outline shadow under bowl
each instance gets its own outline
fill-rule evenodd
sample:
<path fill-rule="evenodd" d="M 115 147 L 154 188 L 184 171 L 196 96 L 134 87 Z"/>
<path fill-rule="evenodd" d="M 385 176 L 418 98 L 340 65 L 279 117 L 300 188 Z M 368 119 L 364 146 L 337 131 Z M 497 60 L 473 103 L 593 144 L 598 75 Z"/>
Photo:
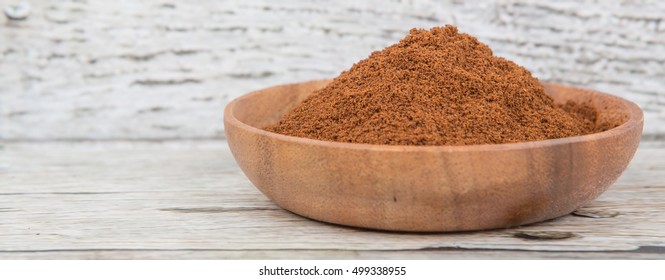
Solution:
<path fill-rule="evenodd" d="M 511 227 L 550 219 L 565 215 L 595 199 L 617 180 L 632 158 L 638 146 L 643 126 L 643 112 L 634 103 L 617 97 L 593 91 L 555 84 L 544 84 L 546 92 L 559 104 L 568 101 L 587 102 L 597 110 L 601 121 L 620 116 L 626 120 L 622 125 L 600 133 L 556 139 L 518 143 L 456 146 L 396 146 L 346 143 L 308 139 L 272 133 L 261 129 L 276 122 L 314 91 L 323 87 L 330 81 L 326 80 L 272 87 L 239 97 L 228 104 L 224 113 L 224 124 L 229 146 L 239 166 L 254 185 L 280 207 L 309 218 L 336 224 L 384 230 L 432 232 L 476 230 Z"/>

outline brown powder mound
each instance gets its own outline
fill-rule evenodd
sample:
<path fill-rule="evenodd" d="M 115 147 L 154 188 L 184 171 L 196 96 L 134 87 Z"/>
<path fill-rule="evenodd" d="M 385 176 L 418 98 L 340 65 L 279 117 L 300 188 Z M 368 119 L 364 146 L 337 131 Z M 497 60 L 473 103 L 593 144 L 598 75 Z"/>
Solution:
<path fill-rule="evenodd" d="M 569 103 L 563 106 L 556 106 L 550 97 L 546 95 L 539 81 L 526 69 L 508 60 L 494 56 L 490 48 L 473 37 L 466 34 L 460 34 L 454 25 L 426 30 L 414 29 L 398 43 L 380 51 L 374 52 L 367 58 L 355 64 L 324 88 L 315 92 L 290 112 L 278 123 L 265 129 L 277 133 L 306 138 L 343 142 L 396 145 L 457 145 L 509 143 L 559 138 L 592 133 L 598 131 L 595 124 L 596 112 L 591 107 Z"/>

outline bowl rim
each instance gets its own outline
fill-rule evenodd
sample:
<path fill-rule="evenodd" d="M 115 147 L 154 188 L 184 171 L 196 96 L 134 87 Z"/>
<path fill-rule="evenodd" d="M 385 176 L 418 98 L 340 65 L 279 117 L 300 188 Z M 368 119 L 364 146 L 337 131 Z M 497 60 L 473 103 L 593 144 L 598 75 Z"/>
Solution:
<path fill-rule="evenodd" d="M 604 98 L 615 99 L 621 103 L 629 114 L 628 119 L 623 124 L 608 130 L 596 133 L 560 138 L 512 143 L 492 144 L 452 145 L 393 145 L 358 143 L 336 142 L 285 135 L 272 132 L 246 124 L 237 119 L 234 113 L 235 105 L 244 100 L 249 99 L 256 95 L 263 94 L 267 91 L 278 88 L 318 82 L 331 81 L 330 79 L 324 79 L 273 86 L 250 92 L 234 99 L 226 105 L 224 112 L 224 121 L 230 124 L 259 135 L 287 142 L 333 148 L 338 148 L 360 150 L 374 150 L 404 152 L 439 152 L 509 150 L 527 149 L 571 144 L 613 137 L 633 130 L 635 126 L 642 125 L 644 120 L 643 112 L 637 104 L 623 98 L 591 89 L 583 88 L 555 83 L 541 82 L 542 85 L 586 91 Z"/>

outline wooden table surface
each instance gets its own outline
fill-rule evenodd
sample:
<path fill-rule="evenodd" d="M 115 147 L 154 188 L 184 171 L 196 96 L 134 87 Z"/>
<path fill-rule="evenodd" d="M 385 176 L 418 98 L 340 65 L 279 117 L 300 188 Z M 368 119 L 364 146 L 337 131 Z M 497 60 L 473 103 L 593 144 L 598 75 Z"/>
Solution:
<path fill-rule="evenodd" d="M 0 259 L 178 259 L 259 258 L 406 258 L 410 259 L 565 258 L 665 258 L 665 142 L 643 142 L 629 168 L 609 191 L 576 214 L 533 225 L 507 229 L 464 233 L 424 234 L 382 232 L 331 225 L 310 220 L 278 208 L 252 186 L 237 166 L 225 141 L 118 142 L 6 142 L 0 148 Z"/>

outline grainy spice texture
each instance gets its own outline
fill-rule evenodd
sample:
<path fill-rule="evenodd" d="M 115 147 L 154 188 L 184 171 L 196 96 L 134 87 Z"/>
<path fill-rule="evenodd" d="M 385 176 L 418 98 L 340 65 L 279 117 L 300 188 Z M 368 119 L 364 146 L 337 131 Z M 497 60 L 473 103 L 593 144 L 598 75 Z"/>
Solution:
<path fill-rule="evenodd" d="M 542 85 L 524 68 L 506 59 L 494 56 L 491 49 L 470 35 L 459 33 L 455 26 L 448 25 L 427 30 L 415 29 L 398 43 L 376 52 L 352 66 L 324 88 L 316 92 L 291 111 L 278 123 L 265 129 L 278 133 L 322 140 L 358 143 L 397 145 L 459 145 L 508 143 L 559 138 L 592 133 L 609 127 L 596 125 L 596 111 L 587 105 L 569 104 L 558 106 L 544 92 Z"/>

